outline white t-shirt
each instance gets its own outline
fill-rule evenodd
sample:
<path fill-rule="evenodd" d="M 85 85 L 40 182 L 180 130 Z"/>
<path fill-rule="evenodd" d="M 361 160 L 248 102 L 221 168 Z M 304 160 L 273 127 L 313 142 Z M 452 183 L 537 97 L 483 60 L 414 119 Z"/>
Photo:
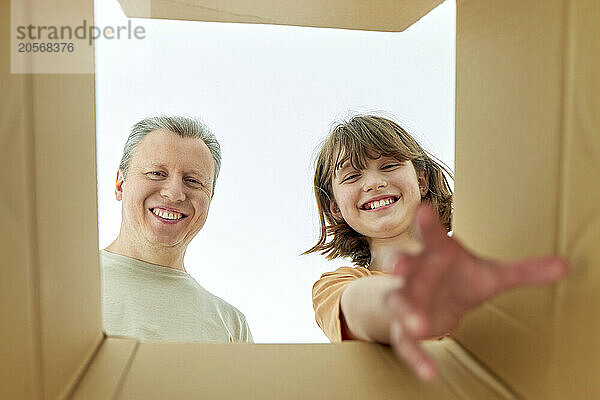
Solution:
<path fill-rule="evenodd" d="M 201 287 L 190 275 L 183 271 L 157 265 L 101 250 L 100 255 L 102 290 L 103 322 L 105 332 L 112 336 L 126 336 L 146 341 L 189 342 L 252 343 L 253 339 L 244 315 L 234 307 Z"/>

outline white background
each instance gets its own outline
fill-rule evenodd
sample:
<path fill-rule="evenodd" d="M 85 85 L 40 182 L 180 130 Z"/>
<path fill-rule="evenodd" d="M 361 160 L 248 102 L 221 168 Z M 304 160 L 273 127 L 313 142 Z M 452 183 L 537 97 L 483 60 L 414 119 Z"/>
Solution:
<path fill-rule="evenodd" d="M 256 342 L 327 342 L 314 320 L 311 298 L 311 286 L 323 273 L 351 263 L 345 260 L 327 261 L 320 255 L 299 256 L 316 242 L 319 227 L 312 189 L 312 168 L 317 146 L 334 121 L 353 112 L 383 111 L 410 131 L 426 149 L 454 168 L 455 1 L 446 1 L 402 34 L 262 25 L 133 19 L 133 25 L 145 27 L 145 40 L 96 40 L 96 102 L 99 224 L 99 248 L 105 248 L 118 234 L 120 222 L 120 203 L 114 199 L 114 183 L 123 145 L 132 125 L 144 117 L 167 113 L 199 116 L 213 131 L 222 145 L 223 162 L 207 223 L 190 245 L 185 260 L 186 269 L 203 287 L 237 307 L 246 315 Z M 127 19 L 116 0 L 96 0 L 95 26 L 127 25 Z"/>

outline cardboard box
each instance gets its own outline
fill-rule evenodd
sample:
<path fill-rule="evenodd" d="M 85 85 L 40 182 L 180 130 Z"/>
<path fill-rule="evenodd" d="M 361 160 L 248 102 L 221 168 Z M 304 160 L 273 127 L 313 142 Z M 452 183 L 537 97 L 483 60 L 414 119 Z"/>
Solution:
<path fill-rule="evenodd" d="M 386 347 L 361 343 L 298 345 L 145 344 L 129 338 L 107 337 L 102 333 L 96 217 L 94 91 L 94 74 L 23 75 L 10 73 L 10 10 L 8 2 L 2 2 L 2 106 L 1 110 L 2 142 L 0 248 L 2 256 L 0 369 L 0 399 L 39 399 L 286 398 L 549 399 L 600 399 L 600 384 L 594 379 L 600 367 L 599 341 L 595 337 L 600 325 L 594 314 L 599 303 L 600 221 L 597 203 L 600 198 L 600 67 L 600 3 L 594 0 L 506 1 L 457 1 L 456 196 L 455 232 L 467 245 L 484 254 L 501 258 L 559 254 L 569 259 L 572 269 L 569 278 L 560 284 L 523 290 L 501 296 L 467 317 L 453 339 L 426 344 L 442 366 L 442 378 L 432 385 L 421 385 Z M 187 2 L 121 0 L 123 7 L 130 16 L 334 27 L 393 31 L 405 29 L 432 9 L 440 1 L 284 1 L 274 4 L 264 1 L 197 1 Z M 56 13 L 93 21 L 91 1 L 11 2 L 22 13 L 41 13 L 40 3 L 53 6 Z M 72 55 L 78 63 L 90 63 L 90 51 Z"/>

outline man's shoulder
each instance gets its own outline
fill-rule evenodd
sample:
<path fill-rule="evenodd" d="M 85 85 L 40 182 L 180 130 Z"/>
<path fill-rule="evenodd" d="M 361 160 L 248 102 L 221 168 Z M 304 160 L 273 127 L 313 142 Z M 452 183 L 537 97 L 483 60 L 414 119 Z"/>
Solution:
<path fill-rule="evenodd" d="M 107 267 L 122 263 L 125 261 L 125 257 L 114 253 L 108 252 L 107 250 L 103 249 L 98 249 L 99 257 L 101 267 Z"/>
<path fill-rule="evenodd" d="M 235 339 L 233 340 L 236 342 L 251 342 L 252 338 L 247 320 L 244 314 L 237 308 L 217 295 L 209 291 L 202 286 L 192 277 L 189 278 L 194 281 L 198 291 L 202 298 L 203 307 L 208 307 L 210 309 L 210 314 L 218 316 L 225 325 Z"/>
<path fill-rule="evenodd" d="M 199 285 L 200 287 L 211 300 L 215 306 L 219 309 L 220 313 L 232 319 L 235 319 L 245 321 L 245 317 L 243 313 L 237 308 L 228 302 L 224 300 L 220 297 L 210 292 Z"/>

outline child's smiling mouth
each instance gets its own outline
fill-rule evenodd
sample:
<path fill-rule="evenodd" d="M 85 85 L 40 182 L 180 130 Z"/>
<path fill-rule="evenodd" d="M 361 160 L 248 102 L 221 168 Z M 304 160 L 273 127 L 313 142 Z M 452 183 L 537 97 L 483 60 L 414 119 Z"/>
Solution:
<path fill-rule="evenodd" d="M 400 196 L 394 195 L 382 195 L 384 196 L 379 196 L 364 203 L 360 207 L 361 210 L 370 211 L 374 211 L 383 209 L 388 208 L 392 206 L 399 200 Z"/>

